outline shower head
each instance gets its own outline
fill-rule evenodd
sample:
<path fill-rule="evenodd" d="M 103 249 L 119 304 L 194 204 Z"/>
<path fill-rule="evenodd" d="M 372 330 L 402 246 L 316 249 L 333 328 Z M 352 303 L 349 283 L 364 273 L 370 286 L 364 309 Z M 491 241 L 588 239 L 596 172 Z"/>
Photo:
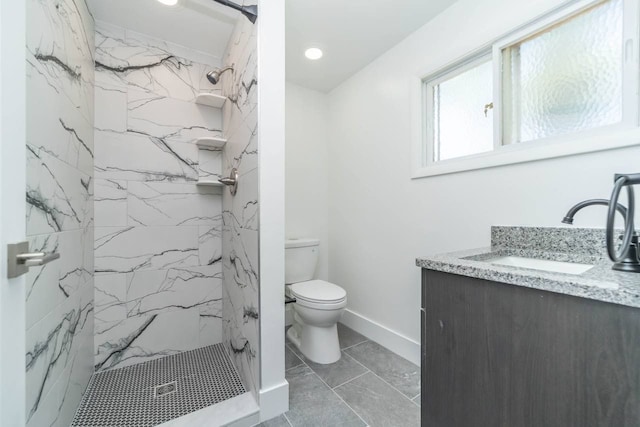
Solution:
<path fill-rule="evenodd" d="M 233 66 L 229 66 L 222 69 L 214 69 L 214 70 L 207 73 L 207 79 L 214 85 L 215 85 L 219 82 L 220 78 L 221 75 L 225 72 L 229 70 L 233 70 Z"/>
<path fill-rule="evenodd" d="M 257 7 L 256 5 L 242 6 L 227 0 L 213 0 L 216 2 L 239 11 L 252 23 L 255 24 L 258 16 Z"/>

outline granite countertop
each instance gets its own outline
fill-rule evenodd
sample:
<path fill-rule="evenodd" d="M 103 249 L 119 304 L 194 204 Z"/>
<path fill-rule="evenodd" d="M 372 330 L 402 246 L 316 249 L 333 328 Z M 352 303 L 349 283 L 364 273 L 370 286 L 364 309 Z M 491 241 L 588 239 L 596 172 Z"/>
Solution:
<path fill-rule="evenodd" d="M 612 263 L 606 254 L 604 229 L 582 228 L 502 227 L 493 226 L 491 232 L 491 247 L 482 248 L 417 258 L 416 265 L 427 269 L 547 291 L 640 308 L 640 273 L 628 273 L 611 270 Z M 486 261 L 501 256 L 513 256 L 590 264 L 595 266 L 581 274 L 576 275 L 493 264 Z"/>

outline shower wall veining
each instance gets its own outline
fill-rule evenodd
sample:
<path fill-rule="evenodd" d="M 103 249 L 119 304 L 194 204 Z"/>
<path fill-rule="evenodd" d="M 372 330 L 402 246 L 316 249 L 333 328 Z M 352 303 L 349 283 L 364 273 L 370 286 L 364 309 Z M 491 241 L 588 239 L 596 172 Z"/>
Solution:
<path fill-rule="evenodd" d="M 80 401 L 93 370 L 93 224 L 94 152 L 93 134 L 94 120 L 94 21 L 84 0 L 59 0 L 55 1 L 27 0 L 27 142 L 26 234 L 32 251 L 59 252 L 62 258 L 42 267 L 32 267 L 26 277 L 26 426 L 68 426 Z"/>
<path fill-rule="evenodd" d="M 229 98 L 223 109 L 225 135 L 228 141 L 223 152 L 223 170 L 226 175 L 233 168 L 237 168 L 239 175 L 237 194 L 232 197 L 228 191 L 223 192 L 223 235 L 222 254 L 224 279 L 223 296 L 223 324 L 224 342 L 247 388 L 256 396 L 259 389 L 259 321 L 258 194 L 258 114 L 257 47 L 256 26 L 243 17 L 238 20 L 224 57 L 224 66 L 234 66 L 233 74 L 225 74 L 222 79 L 223 94 Z"/>
<path fill-rule="evenodd" d="M 194 104 L 199 92 L 220 92 L 206 80 L 206 72 L 219 65 L 221 59 L 114 26 L 98 23 L 96 28 L 95 201 L 95 305 L 95 370 L 125 366 L 221 342 L 222 338 L 222 189 L 195 185 L 200 177 L 212 178 L 220 175 L 222 152 L 198 149 L 194 141 L 199 136 L 222 136 L 222 109 Z"/>

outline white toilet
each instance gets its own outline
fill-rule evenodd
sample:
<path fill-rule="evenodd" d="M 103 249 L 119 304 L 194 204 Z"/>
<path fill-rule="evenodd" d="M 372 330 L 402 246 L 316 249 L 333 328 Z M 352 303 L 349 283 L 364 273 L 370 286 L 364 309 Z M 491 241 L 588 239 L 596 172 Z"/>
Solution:
<path fill-rule="evenodd" d="M 346 291 L 337 285 L 321 280 L 312 280 L 315 272 L 319 253 L 319 239 L 296 239 L 285 241 L 285 282 L 287 295 L 297 300 L 294 304 L 294 319 L 293 326 L 286 332 L 289 339 L 311 361 L 322 364 L 334 363 L 340 359 L 341 355 L 336 324 L 340 318 L 347 304 Z"/>

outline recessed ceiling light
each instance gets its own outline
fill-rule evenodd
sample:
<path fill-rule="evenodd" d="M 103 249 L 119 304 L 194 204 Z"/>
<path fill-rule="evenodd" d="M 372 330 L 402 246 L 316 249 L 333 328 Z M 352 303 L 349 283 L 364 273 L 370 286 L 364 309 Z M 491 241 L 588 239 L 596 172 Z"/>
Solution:
<path fill-rule="evenodd" d="M 313 48 L 308 48 L 305 52 L 306 59 L 307 58 L 311 60 L 315 60 L 319 59 L 323 56 L 323 52 L 322 50 L 318 48 L 312 47 Z"/>
<path fill-rule="evenodd" d="M 179 0 L 156 0 L 159 2 L 164 5 L 169 6 L 174 6 L 178 4 Z"/>

